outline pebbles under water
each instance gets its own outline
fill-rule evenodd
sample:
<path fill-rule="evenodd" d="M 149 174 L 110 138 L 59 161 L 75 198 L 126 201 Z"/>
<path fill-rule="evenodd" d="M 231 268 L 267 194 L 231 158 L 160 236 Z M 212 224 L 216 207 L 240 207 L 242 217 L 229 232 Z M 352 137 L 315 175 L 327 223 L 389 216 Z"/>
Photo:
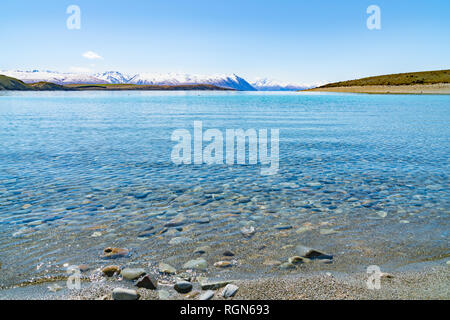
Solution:
<path fill-rule="evenodd" d="M 218 93 L 113 93 L 23 93 L 18 96 L 0 96 L 0 285 L 9 286 L 42 277 L 67 275 L 65 265 L 87 265 L 93 270 L 114 264 L 119 268 L 157 270 L 160 262 L 168 263 L 175 270 L 189 270 L 220 278 L 251 277 L 299 272 L 303 268 L 335 268 L 343 272 L 373 264 L 391 267 L 441 258 L 448 252 L 449 208 L 449 117 L 450 96 L 396 96 Z M 262 176 L 259 166 L 193 165 L 178 166 L 170 162 L 172 130 L 181 128 L 191 130 L 194 119 L 202 121 L 205 128 L 280 129 L 280 169 L 277 175 Z M 288 259 L 297 255 L 298 244 L 316 248 L 334 256 L 333 262 L 289 263 Z M 233 252 L 225 263 L 223 252 Z M 122 250 L 104 252 L 108 247 Z"/>

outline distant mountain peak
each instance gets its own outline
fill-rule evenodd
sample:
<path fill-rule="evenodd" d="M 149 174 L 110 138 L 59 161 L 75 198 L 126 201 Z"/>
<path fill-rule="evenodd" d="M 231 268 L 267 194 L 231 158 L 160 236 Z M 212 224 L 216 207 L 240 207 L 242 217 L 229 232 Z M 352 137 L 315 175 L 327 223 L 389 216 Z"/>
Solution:
<path fill-rule="evenodd" d="M 266 78 L 258 78 L 250 84 L 259 91 L 293 91 L 309 89 L 318 86 L 318 84 L 299 84 L 283 82 L 272 79 Z"/>

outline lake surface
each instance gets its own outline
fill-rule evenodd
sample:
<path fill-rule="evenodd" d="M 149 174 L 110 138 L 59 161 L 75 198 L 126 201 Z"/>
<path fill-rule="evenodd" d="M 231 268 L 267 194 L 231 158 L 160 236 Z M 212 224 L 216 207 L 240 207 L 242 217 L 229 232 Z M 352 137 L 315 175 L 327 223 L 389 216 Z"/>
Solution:
<path fill-rule="evenodd" d="M 210 263 L 205 275 L 219 278 L 250 277 L 300 272 L 308 270 L 364 271 L 368 265 L 376 264 L 390 270 L 449 257 L 449 204 L 450 96 L 212 92 L 0 92 L 0 286 L 9 286 L 36 278 L 65 275 L 65 265 L 88 264 L 93 270 L 109 264 L 142 266 L 152 268 L 163 260 L 180 269 L 187 260 L 202 257 Z M 203 121 L 203 129 L 279 129 L 279 170 L 277 175 L 260 175 L 260 165 L 174 165 L 170 156 L 175 142 L 171 141 L 171 133 L 178 128 L 193 131 L 193 121 Z M 334 256 L 332 264 L 315 263 L 292 270 L 283 270 L 270 264 L 271 259 L 283 262 L 293 255 L 298 244 L 316 247 Z M 129 248 L 130 256 L 111 261 L 100 258 L 104 248 L 109 246 Z M 234 267 L 223 269 L 212 266 L 218 260 L 232 260 Z M 253 236 L 242 235 L 241 228 L 255 228 Z M 194 253 L 196 247 L 210 246 L 205 254 Z M 236 256 L 224 258 L 222 252 L 232 250 Z"/>

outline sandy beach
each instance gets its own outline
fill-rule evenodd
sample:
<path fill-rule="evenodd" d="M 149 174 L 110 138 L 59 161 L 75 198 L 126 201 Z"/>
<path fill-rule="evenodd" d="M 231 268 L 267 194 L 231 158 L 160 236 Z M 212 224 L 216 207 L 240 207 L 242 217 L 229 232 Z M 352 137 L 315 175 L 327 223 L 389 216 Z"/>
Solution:
<path fill-rule="evenodd" d="M 329 300 L 378 300 L 425 299 L 446 300 L 450 298 L 450 290 L 448 284 L 450 280 L 449 266 L 443 261 L 437 265 L 423 267 L 418 271 L 403 271 L 391 273 L 385 273 L 381 279 L 381 285 L 380 289 L 369 290 L 366 283 L 368 278 L 366 273 L 360 272 L 347 274 L 334 272 L 300 273 L 284 276 L 263 278 L 255 280 L 235 280 L 231 282 L 239 288 L 234 296 L 227 299 L 236 300 L 308 300 L 312 299 Z M 157 289 L 153 290 L 141 288 L 137 288 L 129 281 L 115 279 L 92 281 L 84 278 L 81 290 L 68 290 L 62 280 L 22 286 L 0 291 L 0 299 L 57 300 L 61 299 L 78 300 L 112 300 L 112 291 L 116 288 L 125 288 L 135 290 L 140 295 L 139 300 L 197 300 L 208 290 L 202 290 L 197 281 L 192 281 L 193 289 L 189 293 L 183 294 L 175 291 L 169 281 L 159 280 Z M 223 300 L 222 293 L 224 287 L 211 290 L 214 292 L 213 300 Z M 48 290 L 48 286 L 54 286 L 56 284 L 62 288 L 55 293 Z"/>
<path fill-rule="evenodd" d="M 341 92 L 356 93 L 379 94 L 450 94 L 450 83 L 441 83 L 443 84 L 419 85 L 400 85 L 392 86 L 388 85 L 360 86 L 333 87 L 325 88 L 316 88 L 307 90 L 305 91 L 324 92 Z"/>

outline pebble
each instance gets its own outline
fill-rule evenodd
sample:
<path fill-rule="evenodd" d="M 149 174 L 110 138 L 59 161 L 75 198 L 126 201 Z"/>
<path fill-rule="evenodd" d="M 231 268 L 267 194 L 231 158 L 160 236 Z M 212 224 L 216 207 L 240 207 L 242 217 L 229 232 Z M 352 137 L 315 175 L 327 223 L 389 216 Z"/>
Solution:
<path fill-rule="evenodd" d="M 283 224 L 279 224 L 274 227 L 274 228 L 278 230 L 285 230 L 292 229 L 292 226 L 291 225 Z"/>
<path fill-rule="evenodd" d="M 211 281 L 211 282 L 206 279 L 200 279 L 199 282 L 200 285 L 202 290 L 214 290 L 219 289 L 226 286 L 226 285 L 230 284 L 230 281 Z"/>
<path fill-rule="evenodd" d="M 215 293 L 213 290 L 208 290 L 199 296 L 199 300 L 209 300 L 213 298 Z"/>
<path fill-rule="evenodd" d="M 169 242 L 169 244 L 173 245 L 176 244 L 180 244 L 185 243 L 191 241 L 191 238 L 185 237 L 176 237 L 172 238 Z"/>
<path fill-rule="evenodd" d="M 191 260 L 187 262 L 183 265 L 183 268 L 188 269 L 206 270 L 208 266 L 206 260 L 199 258 L 201 259 L 197 259 Z"/>
<path fill-rule="evenodd" d="M 337 231 L 333 229 L 320 229 L 320 234 L 323 235 L 327 235 L 337 233 Z"/>
<path fill-rule="evenodd" d="M 308 226 L 303 226 L 299 228 L 295 231 L 298 234 L 304 233 L 304 232 L 312 230 L 312 227 Z"/>
<path fill-rule="evenodd" d="M 177 278 L 183 280 L 188 281 L 190 282 L 192 278 L 192 275 L 191 274 L 186 272 L 181 272 L 183 273 L 179 273 Z"/>
<path fill-rule="evenodd" d="M 141 192 L 143 193 L 138 193 L 134 194 L 134 197 L 137 199 L 144 199 L 151 193 L 149 192 Z"/>
<path fill-rule="evenodd" d="M 209 246 L 201 246 L 203 247 L 199 247 L 194 250 L 194 253 L 201 254 L 203 254 L 207 252 L 211 249 Z"/>
<path fill-rule="evenodd" d="M 230 284 L 226 285 L 222 292 L 222 296 L 225 298 L 233 297 L 236 293 L 238 291 L 239 287 L 233 284 Z"/>
<path fill-rule="evenodd" d="M 182 225 L 186 223 L 186 221 L 183 217 L 179 217 L 172 220 L 165 224 L 165 227 L 177 227 Z"/>
<path fill-rule="evenodd" d="M 158 271 L 161 273 L 166 274 L 175 274 L 177 270 L 175 268 L 168 264 L 164 263 L 160 263 L 158 267 Z"/>
<path fill-rule="evenodd" d="M 89 270 L 91 268 L 86 264 L 82 264 L 78 266 L 78 269 L 81 271 L 79 272 L 83 272 L 83 273 Z M 1 267 L 1 263 L 0 265 Z"/>
<path fill-rule="evenodd" d="M 200 224 L 206 224 L 210 222 L 210 219 L 208 218 L 201 218 L 196 220 L 193 222 Z"/>
<path fill-rule="evenodd" d="M 31 204 L 26 204 L 22 206 L 22 209 L 27 209 L 31 207 Z"/>
<path fill-rule="evenodd" d="M 158 298 L 161 300 L 168 300 L 170 297 L 170 293 L 166 290 L 158 290 Z"/>
<path fill-rule="evenodd" d="M 142 268 L 126 268 L 121 271 L 121 273 L 122 277 L 127 280 L 133 280 L 137 279 L 142 276 L 146 274 L 146 271 Z"/>
<path fill-rule="evenodd" d="M 232 265 L 233 264 L 229 261 L 219 261 L 213 264 L 215 265 L 213 266 L 221 268 L 231 267 Z"/>
<path fill-rule="evenodd" d="M 156 290 L 157 288 L 157 281 L 148 275 L 145 275 L 141 277 L 136 281 L 135 285 L 140 288 L 144 288 L 152 290 Z"/>
<path fill-rule="evenodd" d="M 101 270 L 103 274 L 109 277 L 111 277 L 115 274 L 119 274 L 121 270 L 119 266 L 113 265 L 109 266 L 104 267 L 102 270 Z"/>
<path fill-rule="evenodd" d="M 229 256 L 230 257 L 236 255 L 234 253 L 229 250 L 225 250 L 227 251 L 224 251 L 222 255 L 225 256 Z"/>
<path fill-rule="evenodd" d="M 255 232 L 255 228 L 252 226 L 248 226 L 250 227 L 245 227 L 241 228 L 241 232 L 244 236 L 248 237 L 252 236 Z"/>
<path fill-rule="evenodd" d="M 304 263 L 304 259 L 302 257 L 298 256 L 293 256 L 288 259 L 288 262 L 292 264 L 299 264 Z"/>
<path fill-rule="evenodd" d="M 333 259 L 333 256 L 324 253 L 318 250 L 301 245 L 296 246 L 296 251 L 299 256 L 304 257 L 311 259 Z"/>
<path fill-rule="evenodd" d="M 174 288 L 177 292 L 182 293 L 187 293 L 191 291 L 192 289 L 192 285 L 190 282 L 186 281 L 177 281 L 175 285 L 174 284 Z"/>
<path fill-rule="evenodd" d="M 140 296 L 139 295 L 135 290 L 122 288 L 115 288 L 112 293 L 112 296 L 114 300 L 138 300 Z"/>
<path fill-rule="evenodd" d="M 104 249 L 102 258 L 109 259 L 114 259 L 122 257 L 126 257 L 129 256 L 129 250 L 125 248 L 115 248 L 109 247 Z"/>
<path fill-rule="evenodd" d="M 379 217 L 384 218 L 388 215 L 387 214 L 385 211 L 380 211 L 377 213 Z"/>

